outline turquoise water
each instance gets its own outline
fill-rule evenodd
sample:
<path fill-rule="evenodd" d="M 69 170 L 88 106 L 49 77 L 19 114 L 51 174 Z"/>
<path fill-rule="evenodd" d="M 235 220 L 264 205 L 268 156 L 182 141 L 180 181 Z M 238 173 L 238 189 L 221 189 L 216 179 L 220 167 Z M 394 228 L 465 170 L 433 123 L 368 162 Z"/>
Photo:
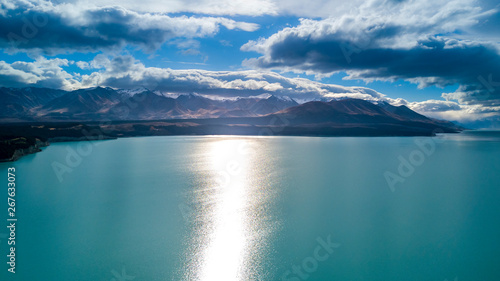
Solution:
<path fill-rule="evenodd" d="M 1 280 L 93 280 L 119 281 L 126 280 L 343 280 L 399 281 L 404 280 L 500 280 L 500 132 L 466 132 L 458 135 L 444 135 L 433 138 L 418 137 L 354 138 L 260 137 L 166 137 L 132 138 L 97 142 L 57 143 L 36 154 L 27 156 L 14 163 L 0 163 L 0 174 L 5 187 L 0 195 L 3 221 L 7 226 L 7 167 L 16 167 L 16 274 L 7 273 L 7 227 L 0 228 L 0 245 L 2 265 Z"/>

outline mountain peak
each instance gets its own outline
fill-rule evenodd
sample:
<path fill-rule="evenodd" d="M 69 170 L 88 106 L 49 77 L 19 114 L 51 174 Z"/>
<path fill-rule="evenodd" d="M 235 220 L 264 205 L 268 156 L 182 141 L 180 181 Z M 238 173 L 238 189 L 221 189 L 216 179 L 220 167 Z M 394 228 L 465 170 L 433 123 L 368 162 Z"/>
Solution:
<path fill-rule="evenodd" d="M 312 101 L 271 114 L 268 116 L 281 115 L 293 125 L 308 126 L 323 126 L 327 127 L 331 126 L 368 128 L 369 127 L 392 128 L 403 128 L 431 132 L 437 128 L 441 129 L 445 132 L 456 132 L 459 128 L 451 124 L 437 120 L 431 119 L 417 113 L 406 107 L 399 107 L 383 104 L 377 105 L 365 100 L 357 99 L 343 99 L 329 102 L 317 101 Z"/>
<path fill-rule="evenodd" d="M 281 101 L 292 102 L 296 102 L 293 99 L 288 96 L 283 96 L 269 95 L 266 99 L 266 100 L 273 101 Z"/>

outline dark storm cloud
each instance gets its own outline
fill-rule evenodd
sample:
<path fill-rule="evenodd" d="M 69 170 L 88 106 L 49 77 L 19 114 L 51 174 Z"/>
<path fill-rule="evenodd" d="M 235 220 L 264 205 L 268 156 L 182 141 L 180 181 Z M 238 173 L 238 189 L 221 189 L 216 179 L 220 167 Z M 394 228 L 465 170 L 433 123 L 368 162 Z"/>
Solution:
<path fill-rule="evenodd" d="M 362 48 L 358 42 L 343 40 L 339 38 L 314 38 L 291 33 L 276 40 L 268 43 L 265 47 L 265 55 L 259 58 L 246 61 L 246 65 L 266 69 L 280 69 L 327 74 L 339 71 L 347 71 L 349 79 L 382 80 L 406 80 L 418 83 L 423 87 L 433 85 L 440 87 L 455 84 L 463 85 L 463 92 L 460 96 L 463 102 L 474 102 L 487 104 L 498 103 L 500 96 L 499 92 L 500 80 L 500 56 L 497 48 L 491 45 L 460 41 L 436 36 L 417 41 L 417 45 L 409 48 L 393 48 L 381 46 L 373 43 Z M 379 42 L 398 29 L 391 29 L 388 33 L 372 38 L 369 42 Z"/>
<path fill-rule="evenodd" d="M 42 1 L 36 4 L 14 1 L 14 7 L 0 9 L 0 47 L 13 52 L 29 50 L 38 50 L 45 53 L 78 52 L 95 52 L 103 49 L 118 48 L 128 44 L 138 46 L 147 51 L 152 51 L 156 49 L 167 40 L 176 37 L 184 37 L 189 38 L 210 36 L 218 32 L 220 26 L 251 31 L 259 27 L 254 24 L 233 21 L 225 18 L 203 17 L 170 17 L 165 15 L 151 14 L 141 14 L 118 7 L 86 7 L 66 5 L 62 6 L 55 6 Z"/>
<path fill-rule="evenodd" d="M 361 49 L 356 47 L 355 43 L 337 40 L 313 40 L 309 38 L 301 38 L 294 36 L 290 36 L 281 41 L 269 46 L 269 55 L 257 59 L 251 62 L 256 66 L 262 68 L 273 68 L 286 67 L 308 71 L 313 71 L 324 73 L 346 70 L 354 71 L 356 78 L 394 78 L 403 79 L 414 78 L 439 77 L 438 81 L 424 80 L 422 82 L 433 83 L 443 85 L 464 81 L 468 83 L 478 83 L 477 76 L 482 74 L 499 73 L 500 69 L 500 57 L 497 50 L 491 47 L 476 44 L 464 45 L 456 45 L 452 42 L 437 38 L 430 38 L 424 41 L 420 41 L 418 46 L 408 49 L 376 48 Z"/>
<path fill-rule="evenodd" d="M 94 51 L 100 48 L 107 48 L 121 45 L 131 34 L 125 37 L 119 30 L 125 28 L 118 23 L 93 23 L 93 26 L 84 27 L 80 26 L 70 26 L 66 19 L 61 18 L 60 15 L 48 12 L 44 13 L 36 11 L 29 11 L 24 13 L 19 10 L 13 10 L 6 16 L 0 16 L 0 46 L 3 48 L 12 48 L 12 50 L 23 49 L 39 49 L 51 51 L 68 49 L 78 51 Z M 110 38 L 104 37 L 112 28 L 116 29 L 117 35 Z M 139 40 L 133 39 L 136 43 Z"/>

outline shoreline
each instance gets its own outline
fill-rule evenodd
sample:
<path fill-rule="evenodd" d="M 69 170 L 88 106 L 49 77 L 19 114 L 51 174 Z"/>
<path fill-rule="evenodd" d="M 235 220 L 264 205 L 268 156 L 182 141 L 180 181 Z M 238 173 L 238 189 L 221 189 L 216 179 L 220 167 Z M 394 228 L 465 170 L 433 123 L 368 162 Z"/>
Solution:
<path fill-rule="evenodd" d="M 5 156 L 5 153 L 12 156 L 5 158 L 0 158 L 0 163 L 7 162 L 14 162 L 24 156 L 37 153 L 43 150 L 40 148 L 46 147 L 50 145 L 50 141 L 43 141 L 35 137 L 35 143 L 29 143 L 26 138 L 21 137 L 17 137 L 17 138 L 9 140 L 1 140 L 2 148 L 2 156 Z M 9 142 L 9 144 L 5 144 L 4 142 Z M 16 140 L 20 140 L 17 143 Z M 11 142 L 16 142 L 12 144 Z"/>
<path fill-rule="evenodd" d="M 343 123 L 339 122 L 291 123 L 284 122 L 278 125 L 273 120 L 266 120 L 270 117 L 260 118 L 230 118 L 195 120 L 152 120 L 93 122 L 33 122 L 0 124 L 0 162 L 13 162 L 25 155 L 41 152 L 41 148 L 56 142 L 70 142 L 104 140 L 108 140 L 127 137 L 170 136 L 282 136 L 325 137 L 373 137 L 434 136 L 438 133 L 460 133 L 463 128 L 425 122 L 412 121 L 395 123 L 375 120 L 368 122 Z"/>
<path fill-rule="evenodd" d="M 164 137 L 175 136 L 198 137 L 242 137 L 293 137 L 334 138 L 338 137 L 369 138 L 403 137 L 436 137 L 438 134 L 428 135 L 303 135 L 282 135 L 278 134 L 274 135 L 238 134 L 172 134 L 170 135 L 139 135 L 115 137 L 106 136 L 82 137 L 58 137 L 44 141 L 39 140 L 34 144 L 26 148 L 15 149 L 10 158 L 0 158 L 0 163 L 15 162 L 24 156 L 44 151 L 41 149 L 47 147 L 53 143 L 74 142 L 114 140 L 124 138 L 151 137 Z M 459 134 L 463 132 L 455 132 L 453 133 L 442 133 L 445 134 Z M 466 131 L 476 131 L 474 130 L 463 130 Z"/>

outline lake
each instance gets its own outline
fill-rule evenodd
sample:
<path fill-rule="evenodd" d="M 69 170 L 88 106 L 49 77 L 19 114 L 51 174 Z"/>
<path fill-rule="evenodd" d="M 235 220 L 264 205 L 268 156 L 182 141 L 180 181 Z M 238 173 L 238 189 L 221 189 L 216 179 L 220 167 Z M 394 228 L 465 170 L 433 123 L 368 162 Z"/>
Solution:
<path fill-rule="evenodd" d="M 396 137 L 364 138 L 197 136 L 147 137 L 88 142 L 53 143 L 42 152 L 24 157 L 13 163 L 0 163 L 0 169 L 5 188 L 0 197 L 4 224 L 7 225 L 7 168 L 16 168 L 16 274 L 8 273 L 8 229 L 4 226 L 0 232 L 2 264 L 1 280 L 59 281 L 189 280 L 213 281 L 266 280 L 372 281 L 431 280 L 500 280 L 500 131 L 467 131 L 460 134 L 432 137 Z"/>

